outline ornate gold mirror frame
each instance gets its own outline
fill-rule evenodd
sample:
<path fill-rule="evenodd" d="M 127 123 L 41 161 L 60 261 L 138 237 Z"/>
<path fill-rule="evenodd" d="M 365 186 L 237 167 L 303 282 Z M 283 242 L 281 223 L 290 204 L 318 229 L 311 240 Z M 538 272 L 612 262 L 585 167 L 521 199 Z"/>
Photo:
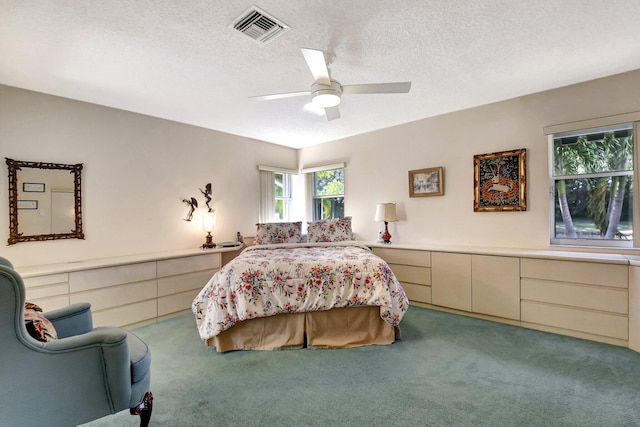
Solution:
<path fill-rule="evenodd" d="M 36 162 L 21 161 L 5 158 L 8 166 L 9 188 L 9 206 L 10 228 L 8 243 L 10 245 L 20 242 L 65 239 L 84 239 L 82 224 L 81 203 L 81 172 L 84 164 L 63 164 Z M 26 168 L 67 171 L 72 174 L 73 184 L 73 190 L 75 225 L 69 232 L 56 233 L 29 234 L 25 231 L 19 232 L 19 211 L 23 209 L 33 209 L 39 205 L 37 200 L 19 200 L 19 194 L 20 182 L 22 186 L 22 191 L 31 191 L 44 193 L 50 186 L 45 182 L 36 184 L 36 189 L 32 190 L 24 186 L 33 184 L 18 180 L 18 171 L 22 171 Z"/>

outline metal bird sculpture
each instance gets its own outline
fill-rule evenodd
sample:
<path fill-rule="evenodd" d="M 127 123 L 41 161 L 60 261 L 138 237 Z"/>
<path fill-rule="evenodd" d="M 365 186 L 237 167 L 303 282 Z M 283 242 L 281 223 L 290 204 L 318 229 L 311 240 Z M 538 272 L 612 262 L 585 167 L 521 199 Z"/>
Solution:
<path fill-rule="evenodd" d="M 193 217 L 193 214 L 195 210 L 198 206 L 198 204 L 197 200 L 193 197 L 190 198 L 181 200 L 189 206 L 189 210 L 186 219 L 185 217 L 185 221 L 191 221 Z"/>
<path fill-rule="evenodd" d="M 211 208 L 210 203 L 212 199 L 211 194 L 212 196 L 212 185 L 213 184 L 209 183 L 205 185 L 205 190 L 199 189 L 201 193 L 205 196 L 206 200 L 206 204 L 208 209 L 208 212 L 212 212 L 213 209 Z"/>

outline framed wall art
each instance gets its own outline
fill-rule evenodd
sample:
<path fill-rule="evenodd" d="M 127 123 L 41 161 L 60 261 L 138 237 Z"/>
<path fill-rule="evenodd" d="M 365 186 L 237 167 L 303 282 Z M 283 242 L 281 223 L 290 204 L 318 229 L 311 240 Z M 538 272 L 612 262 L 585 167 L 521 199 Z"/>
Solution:
<path fill-rule="evenodd" d="M 440 196 L 444 195 L 444 171 L 443 167 L 435 167 L 410 171 L 409 172 L 409 187 L 410 197 Z"/>
<path fill-rule="evenodd" d="M 36 200 L 18 200 L 17 203 L 17 209 L 32 210 L 34 210 L 38 209 L 38 201 Z"/>
<path fill-rule="evenodd" d="M 495 211 L 526 211 L 526 149 L 517 149 L 515 150 L 484 154 L 474 156 L 474 212 Z"/>
<path fill-rule="evenodd" d="M 45 183 L 36 183 L 24 182 L 23 185 L 23 192 L 45 192 Z"/>

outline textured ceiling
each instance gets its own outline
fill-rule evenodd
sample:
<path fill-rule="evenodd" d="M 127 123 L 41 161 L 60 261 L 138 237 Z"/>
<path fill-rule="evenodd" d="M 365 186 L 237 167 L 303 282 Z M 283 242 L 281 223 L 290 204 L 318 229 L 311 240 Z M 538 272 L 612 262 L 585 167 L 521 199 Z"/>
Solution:
<path fill-rule="evenodd" d="M 254 1 L 202 0 L 0 0 L 0 83 L 158 117 L 298 148 L 359 134 L 449 112 L 640 68 L 640 0 L 539 0 L 531 1 L 465 0 L 344 1 L 340 0 L 260 0 Z M 330 122 L 310 109 L 308 96 L 259 102 L 249 96 L 307 90 L 314 81 L 300 51 L 301 47 L 320 49 L 335 55 L 331 68 L 332 76 L 343 84 L 412 81 L 411 93 L 387 95 L 344 95 L 340 108 L 342 118 Z M 254 4 L 290 26 L 290 30 L 263 46 L 233 29 L 231 23 Z"/>

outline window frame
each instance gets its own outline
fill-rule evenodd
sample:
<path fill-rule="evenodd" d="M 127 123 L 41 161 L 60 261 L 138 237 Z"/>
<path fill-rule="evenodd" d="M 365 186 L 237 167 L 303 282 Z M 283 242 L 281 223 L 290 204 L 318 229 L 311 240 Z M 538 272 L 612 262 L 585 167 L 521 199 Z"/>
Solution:
<path fill-rule="evenodd" d="M 544 129 L 548 136 L 549 182 L 549 241 L 551 246 L 565 246 L 579 248 L 588 248 L 592 247 L 628 249 L 637 248 L 640 244 L 639 231 L 640 225 L 638 208 L 640 188 L 638 184 L 639 167 L 638 169 L 639 148 L 637 138 L 640 121 L 640 113 L 632 113 L 633 120 L 623 120 L 623 118 L 629 118 L 629 114 L 620 116 L 586 121 L 571 124 L 559 125 Z M 630 176 L 633 183 L 631 191 L 632 204 L 629 208 L 632 212 L 632 224 L 633 236 L 632 240 L 614 239 L 562 238 L 555 237 L 556 227 L 556 182 L 561 180 L 602 178 L 617 176 Z M 568 175 L 555 175 L 555 145 L 554 140 L 559 137 L 571 137 L 611 131 L 630 125 L 633 135 L 633 149 L 632 153 L 633 167 L 630 171 L 616 171 L 596 172 Z M 556 132 L 546 132 L 547 129 L 554 129 Z"/>

